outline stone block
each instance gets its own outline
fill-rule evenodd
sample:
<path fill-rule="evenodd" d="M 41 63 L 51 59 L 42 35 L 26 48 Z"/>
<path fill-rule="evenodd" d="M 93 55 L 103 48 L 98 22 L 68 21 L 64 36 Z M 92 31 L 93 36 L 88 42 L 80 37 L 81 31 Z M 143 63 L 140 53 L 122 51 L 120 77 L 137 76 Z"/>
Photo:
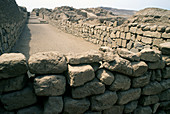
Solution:
<path fill-rule="evenodd" d="M 129 44 L 128 42 L 127 45 L 127 49 L 129 49 L 130 50 L 133 46 L 134 42 L 130 40 Z"/>
<path fill-rule="evenodd" d="M 141 41 L 145 44 L 152 44 L 153 40 L 152 38 L 144 37 L 142 37 Z"/>
<path fill-rule="evenodd" d="M 45 102 L 44 107 L 44 113 L 42 114 L 57 114 L 62 112 L 63 108 L 63 100 L 61 96 L 57 96 L 59 97 L 49 97 L 47 101 Z"/>
<path fill-rule="evenodd" d="M 170 78 L 170 67 L 166 67 L 163 71 L 162 77 L 166 79 L 166 78 Z"/>
<path fill-rule="evenodd" d="M 137 77 L 141 76 L 147 72 L 148 68 L 148 66 L 145 62 L 141 61 L 139 62 L 132 62 L 132 68 L 133 74 L 132 75 L 133 77 Z"/>
<path fill-rule="evenodd" d="M 160 44 L 166 42 L 162 39 L 153 39 L 153 45 L 158 47 Z"/>
<path fill-rule="evenodd" d="M 115 105 L 110 108 L 103 111 L 103 114 L 123 114 L 124 106 L 122 105 Z"/>
<path fill-rule="evenodd" d="M 100 81 L 106 85 L 111 85 L 115 78 L 112 72 L 109 71 L 105 69 L 101 69 L 97 71 L 97 77 Z"/>
<path fill-rule="evenodd" d="M 170 108 L 170 101 L 163 101 L 165 102 L 160 102 L 160 107 L 164 110 L 169 110 Z"/>
<path fill-rule="evenodd" d="M 123 32 L 121 32 L 120 38 L 125 39 L 127 37 L 124 35 L 127 35 Z"/>
<path fill-rule="evenodd" d="M 88 110 L 90 106 L 90 101 L 87 99 L 74 99 L 67 97 L 65 98 L 64 99 L 64 111 L 62 112 L 69 114 L 82 114 Z"/>
<path fill-rule="evenodd" d="M 116 34 L 116 38 L 120 38 L 120 33 L 121 35 L 120 31 L 117 31 Z"/>
<path fill-rule="evenodd" d="M 137 29 L 137 32 L 135 32 L 139 35 L 143 35 L 143 32 L 141 28 Z"/>
<path fill-rule="evenodd" d="M 1 80 L 0 81 L 0 93 L 3 92 L 8 92 L 13 91 L 20 90 L 25 86 L 28 79 L 29 78 L 25 75 L 22 75 L 17 77 Z"/>
<path fill-rule="evenodd" d="M 131 39 L 131 33 L 126 33 L 126 39 L 129 40 Z"/>
<path fill-rule="evenodd" d="M 115 79 L 109 89 L 113 91 L 124 90 L 128 90 L 129 89 L 131 85 L 131 81 L 130 78 L 124 75 L 120 74 L 116 74 L 115 77 Z"/>
<path fill-rule="evenodd" d="M 115 39 L 117 45 L 120 46 L 122 45 L 122 39 Z"/>
<path fill-rule="evenodd" d="M 0 79 L 14 77 L 21 76 L 21 75 L 26 73 L 28 68 L 27 67 L 26 59 L 24 55 L 20 53 L 6 53 L 0 56 Z"/>
<path fill-rule="evenodd" d="M 159 84 L 156 80 L 155 82 L 151 82 L 142 89 L 142 94 L 145 95 L 153 95 L 158 94 L 163 90 L 161 84 L 160 86 L 160 82 Z"/>
<path fill-rule="evenodd" d="M 5 109 L 10 111 L 13 110 L 25 107 L 33 104 L 36 103 L 37 100 L 35 94 L 33 93 L 33 89 L 28 87 L 26 88 L 22 89 L 24 90 L 14 92 L 12 93 L 5 94 L 1 96 L 1 101 L 4 106 Z"/>
<path fill-rule="evenodd" d="M 130 32 L 135 34 L 137 31 L 137 27 L 131 27 L 130 30 Z"/>
<path fill-rule="evenodd" d="M 76 54 L 72 55 L 71 54 L 66 56 L 67 60 L 69 64 L 75 64 L 73 65 L 77 64 L 90 63 L 92 63 L 99 62 L 101 59 L 101 55 L 102 57 L 101 53 L 100 53 L 97 51 L 88 51 L 90 52 Z"/>
<path fill-rule="evenodd" d="M 112 107 L 116 102 L 118 98 L 116 92 L 106 91 L 105 93 L 100 95 L 94 96 L 91 97 L 91 110 L 94 111 L 101 111 Z"/>
<path fill-rule="evenodd" d="M 170 79 L 165 79 L 167 80 L 162 80 L 160 83 L 163 89 L 164 90 L 165 90 L 170 88 Z"/>
<path fill-rule="evenodd" d="M 119 55 L 121 57 L 131 61 L 139 61 L 140 60 L 139 56 L 135 53 L 132 52 L 127 49 L 121 48 L 117 48 L 117 52 Z"/>
<path fill-rule="evenodd" d="M 36 95 L 41 96 L 56 96 L 64 94 L 66 86 L 66 80 L 64 76 L 60 75 L 47 75 L 43 76 L 39 76 L 34 79 L 34 87 Z"/>
<path fill-rule="evenodd" d="M 104 68 L 108 69 L 109 70 L 114 71 L 127 75 L 132 75 L 132 69 L 130 61 L 127 60 L 117 56 L 118 57 L 115 57 L 113 61 L 109 62 L 104 62 L 103 64 Z"/>
<path fill-rule="evenodd" d="M 147 31 L 143 32 L 143 35 L 149 37 L 161 38 L 161 33 L 160 32 L 156 32 Z"/>
<path fill-rule="evenodd" d="M 87 83 L 83 86 L 75 88 L 72 88 L 72 97 L 75 98 L 84 98 L 88 96 L 94 95 L 101 94 L 105 92 L 105 85 L 100 82 L 96 79 L 95 79 L 92 81 Z"/>
<path fill-rule="evenodd" d="M 160 60 L 161 55 L 159 51 L 157 51 L 150 49 L 144 49 L 140 51 L 139 55 L 141 59 L 142 60 L 151 62 L 155 62 L 159 60 Z"/>
<path fill-rule="evenodd" d="M 119 92 L 118 95 L 118 102 L 117 103 L 121 105 L 123 105 L 135 100 L 139 99 L 139 98 L 141 95 L 141 89 L 139 88 L 135 88 L 137 89 L 130 89 L 126 91 Z"/>
<path fill-rule="evenodd" d="M 87 82 L 93 80 L 95 76 L 94 71 L 94 69 L 89 65 L 84 65 L 74 66 L 68 65 L 68 79 L 70 86 L 76 87 L 79 86 L 83 85 Z"/>
<path fill-rule="evenodd" d="M 164 26 L 158 26 L 157 29 L 158 32 L 165 32 L 166 27 Z"/>
<path fill-rule="evenodd" d="M 163 33 L 162 36 L 163 38 L 170 39 L 170 33 Z"/>
<path fill-rule="evenodd" d="M 155 104 L 159 102 L 159 97 L 157 95 L 153 95 L 151 96 L 144 96 L 141 98 L 140 99 L 140 104 L 142 104 L 144 106 Z"/>
<path fill-rule="evenodd" d="M 127 40 L 122 40 L 122 47 L 124 47 L 125 49 L 127 42 Z"/>
<path fill-rule="evenodd" d="M 161 49 L 162 54 L 166 55 L 170 55 L 170 42 L 165 42 L 167 43 L 162 43 L 159 45 L 160 51 Z"/>
<path fill-rule="evenodd" d="M 167 27 L 165 30 L 166 33 L 170 33 L 170 27 Z"/>
<path fill-rule="evenodd" d="M 30 107 L 24 108 L 17 111 L 17 114 L 43 114 L 43 111 L 40 107 L 36 106 L 32 106 Z"/>
<path fill-rule="evenodd" d="M 135 78 L 132 79 L 132 87 L 136 88 L 140 87 L 144 87 L 145 85 L 149 84 L 150 80 L 151 74 L 152 73 L 148 72 L 143 75 L 139 77 Z"/>
<path fill-rule="evenodd" d="M 168 89 L 159 94 L 159 97 L 160 101 L 170 101 L 170 89 Z"/>
<path fill-rule="evenodd" d="M 142 39 L 142 36 L 139 35 L 138 34 L 136 39 L 139 41 L 143 40 Z"/>
<path fill-rule="evenodd" d="M 145 106 L 147 107 L 138 107 L 138 108 L 134 110 L 134 114 L 152 114 L 152 108 L 151 110 L 150 106 Z"/>
<path fill-rule="evenodd" d="M 148 63 L 148 68 L 153 70 L 158 69 L 163 69 L 165 66 L 165 62 L 163 60 L 159 60 L 156 62 L 148 62 L 147 65 Z"/>
<path fill-rule="evenodd" d="M 129 103 L 125 105 L 124 109 L 124 113 L 130 113 L 134 111 L 137 107 L 138 103 L 138 101 L 131 101 L 133 102 L 129 102 Z"/>
<path fill-rule="evenodd" d="M 28 61 L 29 67 L 30 72 L 34 74 L 57 74 L 62 73 L 67 70 L 67 66 L 65 57 L 62 55 L 56 52 L 41 52 L 31 55 Z"/>

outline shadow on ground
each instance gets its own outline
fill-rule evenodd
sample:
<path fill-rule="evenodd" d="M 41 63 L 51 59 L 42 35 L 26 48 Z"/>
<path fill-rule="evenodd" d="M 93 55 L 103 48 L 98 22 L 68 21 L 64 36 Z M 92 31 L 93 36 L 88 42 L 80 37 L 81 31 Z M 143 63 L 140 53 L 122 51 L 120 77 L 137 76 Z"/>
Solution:
<path fill-rule="evenodd" d="M 11 53 L 23 53 L 26 57 L 28 59 L 30 55 L 29 52 L 30 52 L 30 48 L 29 43 L 31 39 L 31 37 L 30 28 L 29 30 L 27 23 L 23 31 L 23 32 L 20 37 L 17 41 L 14 47 L 12 48 Z"/>

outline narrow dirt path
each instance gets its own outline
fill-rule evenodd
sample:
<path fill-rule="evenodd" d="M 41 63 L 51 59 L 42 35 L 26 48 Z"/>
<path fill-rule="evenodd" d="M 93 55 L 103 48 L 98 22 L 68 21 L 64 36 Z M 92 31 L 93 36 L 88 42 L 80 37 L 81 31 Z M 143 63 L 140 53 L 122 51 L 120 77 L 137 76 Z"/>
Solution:
<path fill-rule="evenodd" d="M 35 17 L 31 17 L 33 18 L 29 19 L 29 23 L 35 23 L 33 24 L 27 24 L 20 38 L 12 50 L 12 52 L 18 52 L 23 53 L 28 59 L 30 55 L 38 52 L 53 51 L 57 51 L 64 54 L 71 53 L 78 53 L 85 52 L 91 50 L 98 50 L 99 46 L 86 41 L 81 38 L 73 36 L 73 35 L 63 32 L 60 30 L 48 24 L 39 24 L 39 21 Z"/>

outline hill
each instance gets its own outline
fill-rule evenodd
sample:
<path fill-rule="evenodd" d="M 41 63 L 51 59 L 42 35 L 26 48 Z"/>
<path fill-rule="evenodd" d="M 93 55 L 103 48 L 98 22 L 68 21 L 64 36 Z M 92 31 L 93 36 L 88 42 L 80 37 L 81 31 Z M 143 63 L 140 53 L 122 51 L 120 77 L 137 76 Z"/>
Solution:
<path fill-rule="evenodd" d="M 138 11 L 132 10 L 120 9 L 108 7 L 100 7 L 100 8 L 110 11 L 114 14 L 119 15 L 133 15 Z"/>

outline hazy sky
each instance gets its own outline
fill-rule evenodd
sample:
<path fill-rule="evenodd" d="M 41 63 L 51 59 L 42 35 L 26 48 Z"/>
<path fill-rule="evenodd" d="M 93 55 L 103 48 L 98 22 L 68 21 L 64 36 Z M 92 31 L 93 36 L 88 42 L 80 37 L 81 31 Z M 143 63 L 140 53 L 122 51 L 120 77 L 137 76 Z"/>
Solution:
<path fill-rule="evenodd" d="M 42 8 L 40 7 L 48 8 L 52 8 L 52 9 L 59 6 L 73 6 L 75 8 L 82 8 L 93 7 L 97 7 L 101 6 L 117 8 L 126 9 L 138 10 L 143 9 L 147 7 L 156 7 L 170 10 L 170 0 L 16 0 L 17 4 L 20 6 L 26 6 L 28 10 L 29 11 L 30 11 L 34 8 Z"/>

